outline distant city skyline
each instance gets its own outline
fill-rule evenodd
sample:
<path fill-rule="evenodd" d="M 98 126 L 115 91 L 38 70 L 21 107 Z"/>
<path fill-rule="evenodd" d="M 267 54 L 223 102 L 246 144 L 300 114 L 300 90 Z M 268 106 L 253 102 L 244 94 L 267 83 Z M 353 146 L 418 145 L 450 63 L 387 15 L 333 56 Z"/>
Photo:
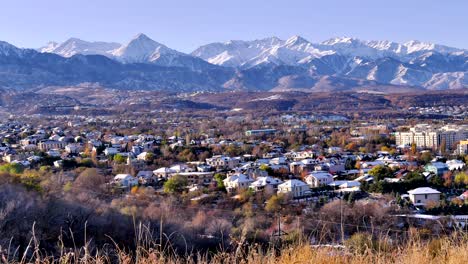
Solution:
<path fill-rule="evenodd" d="M 402 43 L 411 40 L 417 40 L 468 49 L 468 33 L 466 13 L 468 9 L 468 1 L 460 0 L 430 2 L 419 0 L 405 1 L 401 0 L 387 1 L 354 0 L 350 1 L 326 0 L 310 1 L 302 0 L 290 1 L 268 0 L 249 1 L 245 0 L 229 1 L 204 0 L 200 1 L 186 0 L 163 1 L 137 0 L 131 2 L 122 0 L 40 1 L 24 0 L 2 2 L 2 16 L 0 16 L 0 40 L 8 42 L 19 47 L 38 48 L 50 41 L 62 42 L 73 36 L 88 41 L 112 41 L 125 43 L 138 33 L 143 33 L 155 40 L 183 52 L 190 52 L 202 45 L 214 42 L 222 42 L 230 40 L 251 40 L 274 36 L 284 39 L 298 34 L 312 42 L 320 42 L 333 37 L 347 36 L 367 40 L 388 40 Z"/>

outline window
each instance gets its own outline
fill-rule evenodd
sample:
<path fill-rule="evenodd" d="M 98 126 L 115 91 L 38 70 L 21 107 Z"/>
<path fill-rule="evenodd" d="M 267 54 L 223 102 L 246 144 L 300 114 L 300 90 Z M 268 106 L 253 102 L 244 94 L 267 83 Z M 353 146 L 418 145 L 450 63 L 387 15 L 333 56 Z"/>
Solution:
<path fill-rule="evenodd" d="M 428 197 L 427 193 L 426 195 L 425 193 L 425 199 L 429 198 Z"/>

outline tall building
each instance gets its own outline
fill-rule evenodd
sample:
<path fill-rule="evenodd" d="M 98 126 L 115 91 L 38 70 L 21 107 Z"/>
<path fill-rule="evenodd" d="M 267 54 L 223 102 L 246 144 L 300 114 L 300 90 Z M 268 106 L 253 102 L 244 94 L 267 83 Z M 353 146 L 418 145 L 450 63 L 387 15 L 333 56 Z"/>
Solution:
<path fill-rule="evenodd" d="M 410 128 L 410 130 L 406 132 L 396 132 L 395 135 L 397 145 L 404 145 L 408 146 L 415 143 L 417 147 L 427 148 L 438 149 L 445 144 L 445 150 L 453 150 L 457 143 L 464 139 L 468 138 L 468 125 L 463 125 L 459 126 L 453 125 L 448 125 L 441 127 L 435 127 L 430 125 L 424 124 L 419 124 L 414 127 Z"/>
<path fill-rule="evenodd" d="M 458 154 L 463 155 L 468 154 L 468 139 L 466 140 L 462 140 L 459 142 L 458 149 Z"/>

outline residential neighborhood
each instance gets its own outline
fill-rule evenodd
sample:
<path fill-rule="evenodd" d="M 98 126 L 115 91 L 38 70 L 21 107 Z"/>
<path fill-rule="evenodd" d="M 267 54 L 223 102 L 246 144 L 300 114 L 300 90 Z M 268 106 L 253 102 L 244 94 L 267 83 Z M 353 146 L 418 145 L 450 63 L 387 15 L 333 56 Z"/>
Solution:
<path fill-rule="evenodd" d="M 193 127 L 181 133 L 115 133 L 115 120 L 100 120 L 101 128 L 95 126 L 97 119 L 80 119 L 63 123 L 59 120 L 51 121 L 49 125 L 24 122 L 13 119 L 0 123 L 1 155 L 4 166 L 12 165 L 28 170 L 47 170 L 52 173 L 76 171 L 80 167 L 97 169 L 106 179 L 105 188 L 108 192 L 125 194 L 136 188 L 148 187 L 159 193 L 183 192 L 195 197 L 202 193 L 206 197 L 216 197 L 217 192 L 224 191 L 231 200 L 244 193 L 263 193 L 266 203 L 269 197 L 279 195 L 287 198 L 287 203 L 306 205 L 331 202 L 337 199 L 357 199 L 378 200 L 381 194 L 388 194 L 401 208 L 420 213 L 431 207 L 447 206 L 453 203 L 468 203 L 465 196 L 467 180 L 466 169 L 467 155 L 459 151 L 468 139 L 468 126 L 443 125 L 436 129 L 437 125 L 418 124 L 407 132 L 400 132 L 408 128 L 401 124 L 387 125 L 363 123 L 357 126 L 343 125 L 340 121 L 318 126 L 314 124 L 309 131 L 303 120 L 294 122 L 289 117 L 287 126 L 302 126 L 305 130 L 252 129 L 230 138 L 218 133 L 198 131 Z M 274 125 L 277 120 L 286 120 L 284 116 L 268 121 Z M 294 138 L 299 141 L 286 143 L 281 140 Z M 180 179 L 170 188 L 168 183 L 176 178 Z M 310 144 L 300 138 L 309 137 Z M 119 129 L 131 131 L 120 124 Z M 73 182 L 73 176 L 67 180 Z"/>

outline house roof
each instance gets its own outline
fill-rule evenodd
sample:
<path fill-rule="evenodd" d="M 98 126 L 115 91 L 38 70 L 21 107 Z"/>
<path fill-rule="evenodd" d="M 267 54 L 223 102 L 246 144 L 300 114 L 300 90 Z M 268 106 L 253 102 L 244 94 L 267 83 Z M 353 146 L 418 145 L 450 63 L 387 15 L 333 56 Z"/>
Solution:
<path fill-rule="evenodd" d="M 333 177 L 330 173 L 323 171 L 313 171 L 315 172 L 311 172 L 307 177 L 313 177 L 317 179 L 324 179 L 333 178 Z"/>
<path fill-rule="evenodd" d="M 293 187 L 308 186 L 307 184 L 301 181 L 296 179 L 291 179 L 293 180 L 289 180 L 279 185 L 279 186 L 284 187 Z"/>
<path fill-rule="evenodd" d="M 434 162 L 426 166 L 432 166 L 438 169 L 442 169 L 447 168 L 447 164 L 440 162 Z"/>
<path fill-rule="evenodd" d="M 152 172 L 156 174 L 161 173 L 175 173 L 176 171 L 166 167 L 162 167 L 160 168 L 155 170 Z"/>
<path fill-rule="evenodd" d="M 440 192 L 435 189 L 428 187 L 422 187 L 418 188 L 408 191 L 409 194 L 414 194 L 412 195 L 419 194 L 438 194 L 442 193 Z"/>
<path fill-rule="evenodd" d="M 236 174 L 232 175 L 223 180 L 223 182 L 252 182 L 253 180 L 248 176 L 244 174 Z"/>
<path fill-rule="evenodd" d="M 117 174 L 114 178 L 114 180 L 122 180 L 130 178 L 132 178 L 134 177 L 129 174 Z"/>
<path fill-rule="evenodd" d="M 347 188 L 358 187 L 362 184 L 360 182 L 356 181 L 347 181 L 339 185 L 340 188 Z"/>
<path fill-rule="evenodd" d="M 255 186 L 265 186 L 271 184 L 281 184 L 282 182 L 282 181 L 276 178 L 270 177 L 271 176 L 267 176 L 265 177 L 261 177 L 257 178 L 257 180 L 250 185 Z"/>

